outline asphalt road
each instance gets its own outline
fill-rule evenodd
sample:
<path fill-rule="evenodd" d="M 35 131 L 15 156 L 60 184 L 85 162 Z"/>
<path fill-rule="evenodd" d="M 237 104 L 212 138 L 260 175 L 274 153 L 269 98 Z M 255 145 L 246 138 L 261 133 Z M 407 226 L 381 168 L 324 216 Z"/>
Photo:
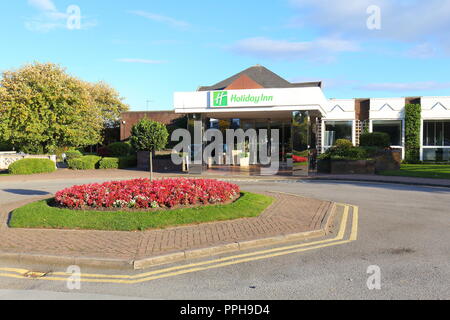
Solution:
<path fill-rule="evenodd" d="M 68 290 L 65 282 L 29 280 L 0 277 L 0 299 L 122 299 L 126 298 L 149 299 L 450 299 L 450 189 L 386 184 L 312 181 L 301 183 L 286 182 L 282 183 L 246 182 L 239 183 L 245 191 L 279 191 L 359 206 L 358 240 L 347 244 L 207 270 L 136 284 L 82 283 L 81 290 Z M 51 194 L 64 187 L 77 184 L 99 181 L 92 179 L 72 182 L 62 181 L 34 181 L 26 183 L 0 183 L 0 204 L 40 195 Z M 371 264 L 381 268 L 381 290 L 369 290 L 366 284 L 368 278 L 367 269 Z M 0 268 L 12 267 L 40 271 L 65 271 L 65 267 L 12 265 L 5 261 L 0 261 Z M 135 275 L 138 271 L 82 269 L 84 273 Z"/>

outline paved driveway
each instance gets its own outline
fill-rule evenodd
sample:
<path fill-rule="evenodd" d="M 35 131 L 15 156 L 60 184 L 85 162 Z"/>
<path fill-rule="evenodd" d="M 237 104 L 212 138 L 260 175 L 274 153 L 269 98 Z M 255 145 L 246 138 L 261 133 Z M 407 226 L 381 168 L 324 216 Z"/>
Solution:
<path fill-rule="evenodd" d="M 282 191 L 310 197 L 357 205 L 360 213 L 358 241 L 343 245 L 331 247 L 192 273 L 132 285 L 83 283 L 81 290 L 73 292 L 86 298 L 119 296 L 159 299 L 450 299 L 450 189 L 367 183 L 325 182 L 312 181 L 301 183 L 287 183 L 241 182 L 242 188 L 249 191 Z M 0 297 L 19 296 L 25 290 L 24 297 L 42 297 L 46 291 L 53 298 L 70 298 L 70 292 L 64 283 L 35 280 L 20 280 L 0 277 Z M 53 192 L 73 184 L 66 181 L 34 181 L 26 183 L 0 183 L 0 203 L 12 202 L 28 197 Z M 371 291 L 365 286 L 368 278 L 367 269 L 371 264 L 381 267 L 382 289 Z M 82 270 L 91 273 L 127 274 L 128 271 L 96 270 Z M 77 180 L 76 184 L 99 181 L 95 179 Z M 1 262 L 0 267 L 24 267 Z M 24 266 L 41 270 L 44 266 Z"/>

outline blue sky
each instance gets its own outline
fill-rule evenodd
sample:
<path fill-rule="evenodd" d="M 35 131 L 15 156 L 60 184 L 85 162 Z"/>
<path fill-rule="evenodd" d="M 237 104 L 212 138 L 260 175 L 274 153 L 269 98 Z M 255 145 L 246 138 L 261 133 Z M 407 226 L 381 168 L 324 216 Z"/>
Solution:
<path fill-rule="evenodd" d="M 262 64 L 290 81 L 324 80 L 324 93 L 330 98 L 385 97 L 427 95 L 450 95 L 450 0 L 431 0 L 427 1 L 405 0 L 314 0 L 228 1 L 224 3 L 207 0 L 178 1 L 140 0 L 116 1 L 104 0 L 2 0 L 0 4 L 0 33 L 3 45 L 0 51 L 0 70 L 15 68 L 34 61 L 59 63 L 67 68 L 69 73 L 88 81 L 104 80 L 117 89 L 134 111 L 147 110 L 147 100 L 150 100 L 148 110 L 172 110 L 173 91 L 195 91 L 199 85 L 211 85 L 255 64 Z M 81 29 L 67 28 L 67 10 L 70 5 L 76 5 L 81 11 Z M 373 5 L 380 9 L 380 29 L 370 30 L 366 21 L 373 16 Z"/>

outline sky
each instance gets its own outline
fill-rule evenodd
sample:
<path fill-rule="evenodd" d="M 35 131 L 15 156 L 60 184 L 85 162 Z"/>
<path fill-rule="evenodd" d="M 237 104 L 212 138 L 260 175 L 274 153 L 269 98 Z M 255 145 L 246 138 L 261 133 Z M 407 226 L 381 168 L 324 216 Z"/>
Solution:
<path fill-rule="evenodd" d="M 0 71 L 15 69 L 32 62 L 54 62 L 66 67 L 69 73 L 86 81 L 105 81 L 118 90 L 133 111 L 173 110 L 173 93 L 177 91 L 194 91 L 200 86 L 212 85 L 253 65 L 260 64 L 292 82 L 323 80 L 325 95 L 329 98 L 357 98 L 413 96 L 450 96 L 450 0 L 259 0 L 217 2 L 209 0 L 126 0 L 0 0 L 0 34 L 2 41 L 0 52 Z"/>

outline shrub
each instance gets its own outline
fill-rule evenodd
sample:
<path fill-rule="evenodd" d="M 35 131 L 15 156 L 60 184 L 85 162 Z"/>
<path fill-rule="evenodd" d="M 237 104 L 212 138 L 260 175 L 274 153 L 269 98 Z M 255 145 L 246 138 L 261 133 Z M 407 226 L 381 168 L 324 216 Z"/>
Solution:
<path fill-rule="evenodd" d="M 104 158 L 100 161 L 99 166 L 100 169 L 125 169 L 132 168 L 137 166 L 137 157 L 135 156 L 129 156 L 127 157 L 110 157 Z"/>
<path fill-rule="evenodd" d="M 369 157 L 369 153 L 365 148 L 359 147 L 354 147 L 352 143 L 347 140 L 343 139 L 341 140 L 337 140 L 335 146 L 329 149 L 323 154 L 318 157 L 318 160 L 367 160 Z"/>
<path fill-rule="evenodd" d="M 127 156 L 131 153 L 131 149 L 132 149 L 130 144 L 121 142 L 117 142 L 109 145 L 107 147 L 109 154 L 109 156 L 116 157 L 122 157 Z"/>
<path fill-rule="evenodd" d="M 137 166 L 137 156 L 135 155 L 131 155 L 133 156 L 124 157 L 120 157 L 119 160 L 119 169 L 122 169 L 133 168 Z"/>
<path fill-rule="evenodd" d="M 100 161 L 99 166 L 99 168 L 102 169 L 118 169 L 119 167 L 119 158 L 104 158 Z"/>
<path fill-rule="evenodd" d="M 376 132 L 374 133 L 365 133 L 361 135 L 360 140 L 360 146 L 365 147 L 377 147 L 382 149 L 390 147 L 390 136 L 386 133 Z"/>
<path fill-rule="evenodd" d="M 43 173 L 50 173 L 56 171 L 56 167 L 54 162 L 48 159 L 25 159 L 14 162 L 10 165 L 8 169 L 9 173 L 16 175 L 25 175 Z"/>
<path fill-rule="evenodd" d="M 349 149 L 353 147 L 353 143 L 350 141 L 346 139 L 338 139 L 335 143 L 334 147 L 341 149 Z"/>
<path fill-rule="evenodd" d="M 72 159 L 82 158 L 83 156 L 83 154 L 78 150 L 70 150 L 65 152 L 66 156 L 66 160 L 67 162 Z"/>
<path fill-rule="evenodd" d="M 102 158 L 97 156 L 85 156 L 80 158 L 76 158 L 68 160 L 68 167 L 73 170 L 93 170 L 97 168 L 99 163 L 100 162 Z"/>
<path fill-rule="evenodd" d="M 217 204 L 224 203 L 237 199 L 240 195 L 240 190 L 239 186 L 229 183 L 216 180 L 198 179 L 181 179 L 170 179 L 151 181 L 148 179 L 141 179 L 128 181 L 112 182 L 71 187 L 56 193 L 55 200 L 61 206 L 74 209 L 126 208 L 146 209 L 157 208 L 172 208 L 178 206 Z"/>
<path fill-rule="evenodd" d="M 417 104 L 409 104 L 405 106 L 405 130 L 406 128 L 405 136 L 405 154 L 406 152 L 405 160 L 409 163 L 418 163 L 420 159 L 420 143 L 421 121 L 421 105 Z"/>

